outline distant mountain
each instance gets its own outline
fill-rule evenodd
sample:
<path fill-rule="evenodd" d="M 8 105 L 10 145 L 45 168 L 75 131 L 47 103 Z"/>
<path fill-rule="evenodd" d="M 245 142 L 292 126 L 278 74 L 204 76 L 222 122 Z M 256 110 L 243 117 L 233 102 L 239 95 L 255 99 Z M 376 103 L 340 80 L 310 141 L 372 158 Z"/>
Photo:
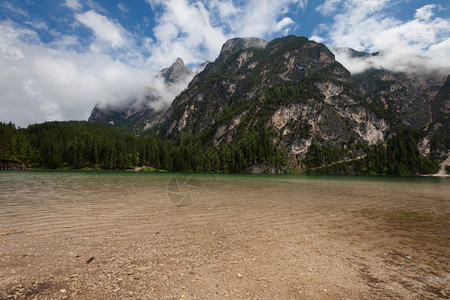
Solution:
<path fill-rule="evenodd" d="M 408 174 L 432 172 L 437 166 L 432 160 L 446 155 L 449 148 L 449 79 L 438 73 L 416 72 L 396 72 L 381 68 L 373 68 L 352 76 L 350 72 L 335 59 L 335 55 L 324 45 L 302 37 L 288 36 L 268 42 L 257 38 L 235 38 L 226 42 L 216 60 L 204 66 L 204 70 L 195 75 L 188 87 L 175 97 L 171 105 L 159 111 L 152 109 L 130 110 L 133 105 L 128 105 L 122 110 L 106 109 L 97 117 L 98 106 L 94 110 L 89 120 L 115 123 L 128 122 L 134 128 L 153 129 L 166 139 L 180 139 L 201 147 L 208 153 L 208 149 L 212 149 L 221 156 L 212 160 L 230 159 L 229 163 L 221 161 L 221 165 L 224 170 L 259 172 L 296 172 L 346 174 L 362 173 L 367 174 Z M 187 78 L 190 74 L 178 70 L 185 70 L 178 60 L 173 66 L 160 74 L 167 84 L 174 83 L 181 78 Z M 346 51 L 352 58 L 377 57 L 378 53 L 368 54 L 350 49 L 341 48 L 334 51 Z M 184 74 L 178 77 L 172 72 Z"/>
<path fill-rule="evenodd" d="M 379 52 L 372 53 L 368 53 L 354 50 L 354 49 L 343 47 L 335 47 L 337 48 L 333 48 L 333 52 L 335 53 L 342 54 L 340 53 L 345 54 L 351 58 L 364 58 L 378 56 L 379 54 Z"/>
<path fill-rule="evenodd" d="M 160 115 L 163 110 L 168 108 L 172 100 L 186 87 L 193 76 L 193 72 L 185 66 L 182 59 L 178 58 L 171 67 L 163 69 L 149 84 L 141 97 L 137 99 L 117 105 L 109 104 L 97 104 L 92 111 L 88 121 L 113 126 L 124 131 L 142 132 L 147 124 L 152 122 Z"/>

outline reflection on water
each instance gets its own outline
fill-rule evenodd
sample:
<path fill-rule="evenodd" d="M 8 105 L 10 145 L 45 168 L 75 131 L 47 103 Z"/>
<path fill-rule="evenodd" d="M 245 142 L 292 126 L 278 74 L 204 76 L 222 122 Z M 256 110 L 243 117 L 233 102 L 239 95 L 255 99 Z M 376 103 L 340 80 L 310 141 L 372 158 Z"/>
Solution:
<path fill-rule="evenodd" d="M 176 212 L 184 208 L 186 213 L 201 213 L 202 218 L 214 218 L 218 215 L 226 216 L 230 212 L 240 212 L 248 218 L 256 217 L 260 211 L 283 215 L 297 211 L 311 213 L 338 212 L 348 212 L 364 209 L 397 209 L 418 210 L 431 213 L 448 213 L 450 209 L 450 180 L 438 178 L 375 178 L 353 177 L 323 177 L 231 175 L 190 174 L 110 172 L 6 171 L 0 173 L 0 232 L 11 232 L 23 230 L 38 231 L 52 231 L 62 227 L 56 225 L 113 224 L 121 220 L 145 216 L 149 220 L 163 222 L 165 214 Z M 181 183 L 195 179 L 195 191 L 201 195 L 201 200 L 187 208 L 177 207 L 171 199 L 177 192 L 172 183 L 174 178 Z M 179 184 L 180 192 L 183 187 Z"/>

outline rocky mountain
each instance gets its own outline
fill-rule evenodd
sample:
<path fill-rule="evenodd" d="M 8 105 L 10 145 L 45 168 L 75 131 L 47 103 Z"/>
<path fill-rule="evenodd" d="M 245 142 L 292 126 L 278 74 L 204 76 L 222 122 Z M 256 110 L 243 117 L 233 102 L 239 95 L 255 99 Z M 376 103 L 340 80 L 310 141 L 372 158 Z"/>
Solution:
<path fill-rule="evenodd" d="M 432 122 L 429 127 L 428 132 L 426 139 L 431 140 L 430 152 L 435 153 L 440 156 L 450 155 L 449 151 L 450 149 L 450 75 L 449 75 L 444 85 L 440 89 L 434 99 L 432 106 Z"/>
<path fill-rule="evenodd" d="M 384 143 L 404 127 L 410 130 L 426 130 L 432 122 L 432 105 L 444 78 L 438 75 L 395 73 L 388 70 L 372 69 L 353 77 L 335 58 L 332 52 L 323 45 L 303 38 L 290 36 L 269 42 L 255 39 L 232 39 L 225 44 L 217 60 L 207 66 L 203 72 L 195 77 L 186 91 L 176 98 L 167 114 L 166 137 L 175 138 L 182 132 L 195 132 L 205 144 L 217 147 L 223 143 L 231 143 L 244 138 L 251 132 L 260 132 L 263 127 L 268 130 L 271 141 L 281 153 L 285 153 L 289 167 L 303 169 L 308 160 L 322 156 L 317 165 L 326 165 L 341 161 L 357 160 L 367 156 L 367 147 Z"/>
<path fill-rule="evenodd" d="M 114 126 L 124 131 L 140 132 L 166 109 L 170 106 L 171 101 L 186 87 L 193 76 L 193 72 L 186 67 L 182 59 L 178 58 L 171 67 L 163 69 L 149 84 L 145 91 L 137 98 L 127 102 L 116 105 L 106 103 L 96 105 L 92 111 L 88 121 Z"/>
<path fill-rule="evenodd" d="M 199 145 L 208 153 L 208 148 L 221 157 L 211 159 L 216 160 L 228 158 L 237 162 L 229 170 L 264 172 L 353 173 L 397 174 L 423 172 L 429 172 L 437 165 L 431 160 L 445 156 L 449 148 L 449 79 L 440 73 L 396 72 L 381 68 L 372 68 L 353 76 L 343 65 L 336 61 L 335 56 L 326 46 L 303 37 L 287 36 L 269 42 L 255 38 L 235 38 L 226 42 L 216 60 L 208 64 L 193 78 L 188 87 L 175 98 L 170 106 L 158 113 L 146 111 L 139 122 L 145 125 L 145 129 L 153 128 L 166 139 L 178 139 Z M 380 54 L 367 54 L 349 49 L 339 49 L 349 53 L 356 58 L 375 56 Z M 164 76 L 166 82 L 172 82 L 171 72 L 163 70 L 159 76 Z M 115 120 L 126 119 L 130 106 Z M 108 118 L 118 117 L 109 110 L 110 115 L 104 114 Z M 225 170 L 231 164 L 222 162 Z M 96 120 L 95 108 L 91 119 Z M 141 116 L 138 111 L 130 116 Z"/>

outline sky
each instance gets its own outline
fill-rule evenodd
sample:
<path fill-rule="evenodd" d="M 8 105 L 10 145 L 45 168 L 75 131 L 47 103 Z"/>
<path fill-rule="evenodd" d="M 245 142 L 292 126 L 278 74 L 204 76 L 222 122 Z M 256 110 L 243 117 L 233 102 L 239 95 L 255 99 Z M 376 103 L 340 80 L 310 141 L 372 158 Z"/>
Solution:
<path fill-rule="evenodd" d="M 202 62 L 215 60 L 224 42 L 232 37 L 258 37 L 268 40 L 291 34 L 306 37 L 325 44 L 331 49 L 337 47 L 350 47 L 359 51 L 384 53 L 374 61 L 351 61 L 344 52 L 336 53 L 336 58 L 354 73 L 361 72 L 369 65 L 401 70 L 411 66 L 449 71 L 450 65 L 450 0 L 286 0 L 209 0 L 133 0 L 129 1 L 97 0 L 0 0 L 0 122 L 12 122 L 22 127 L 35 123 L 57 120 L 86 120 L 97 103 L 122 103 L 138 97 L 148 88 L 154 77 L 161 69 L 169 66 L 179 57 L 193 70 Z M 420 56 L 427 57 L 425 65 L 422 59 L 414 62 Z"/>

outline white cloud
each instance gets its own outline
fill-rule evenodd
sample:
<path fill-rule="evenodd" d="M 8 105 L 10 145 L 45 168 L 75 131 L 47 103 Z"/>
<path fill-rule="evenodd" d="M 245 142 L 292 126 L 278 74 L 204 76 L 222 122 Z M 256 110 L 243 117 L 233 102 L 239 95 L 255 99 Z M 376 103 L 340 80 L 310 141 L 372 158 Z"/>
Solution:
<path fill-rule="evenodd" d="M 1 6 L 13 13 L 24 16 L 28 16 L 28 13 L 26 11 L 19 7 L 13 6 L 10 2 L 6 2 L 6 1 L 2 3 Z"/>
<path fill-rule="evenodd" d="M 108 14 L 108 10 L 106 9 L 97 2 L 97 0 L 84 0 L 85 5 L 90 8 L 90 9 L 94 11 L 103 13 L 104 14 Z"/>
<path fill-rule="evenodd" d="M 206 60 L 215 60 L 224 42 L 228 39 L 234 37 L 248 37 L 252 36 L 270 39 L 281 34 L 288 34 L 290 30 L 296 23 L 285 15 L 293 6 L 303 8 L 308 4 L 306 0 L 282 0 L 278 1 L 260 0 L 252 0 L 243 2 L 227 0 L 204 1 L 172 0 L 163 1 L 159 0 L 147 0 L 153 9 L 161 11 L 157 22 L 157 26 L 153 29 L 156 40 L 151 44 L 153 54 L 149 60 L 154 64 L 160 63 L 162 67 L 168 65 L 178 57 L 182 57 L 187 63 L 200 63 Z"/>
<path fill-rule="evenodd" d="M 83 6 L 82 5 L 79 1 L 80 0 L 66 0 L 65 3 L 66 6 L 71 9 L 75 11 L 77 11 L 81 10 Z"/>
<path fill-rule="evenodd" d="M 240 7 L 239 13 L 235 15 L 235 19 L 225 20 L 231 23 L 232 32 L 234 36 L 251 36 L 267 38 L 269 39 L 278 33 L 287 34 L 286 27 L 279 29 L 278 24 L 278 20 L 285 14 L 289 12 L 289 8 L 296 7 L 302 7 L 307 4 L 305 1 L 287 0 L 272 1 L 268 0 L 250 0 Z M 293 25 L 294 22 L 290 23 L 285 25 Z"/>
<path fill-rule="evenodd" d="M 450 48 L 450 38 L 448 38 L 439 43 L 433 45 L 429 47 L 427 51 L 425 52 L 425 56 L 434 58 L 430 61 L 431 65 L 437 68 L 440 68 L 445 67 L 450 68 L 449 58 Z M 448 73 L 450 73 L 450 70 L 447 69 Z"/>
<path fill-rule="evenodd" d="M 352 0 L 346 1 L 328 0 L 316 9 L 325 16 L 334 12 L 333 23 L 329 24 L 323 24 L 316 29 L 313 38 L 321 41 L 331 47 L 349 47 L 359 51 L 366 51 L 371 52 L 384 51 L 385 55 L 378 57 L 375 63 L 386 68 L 403 69 L 408 65 L 419 66 L 422 62 L 416 62 L 417 55 L 425 56 L 439 53 L 426 63 L 427 68 L 433 66 L 450 67 L 450 60 L 441 54 L 445 52 L 450 53 L 449 41 L 450 37 L 450 18 L 443 19 L 435 16 L 433 10 L 438 8 L 434 5 L 426 5 L 417 9 L 413 19 L 405 21 L 392 17 L 388 12 L 391 4 L 386 0 Z M 343 64 L 350 69 L 360 69 L 364 62 L 349 61 L 341 57 Z M 382 57 L 386 61 L 379 61 Z"/>
<path fill-rule="evenodd" d="M 129 12 L 129 8 L 122 3 L 118 3 L 117 6 L 121 11 L 125 13 Z"/>
<path fill-rule="evenodd" d="M 125 45 L 127 41 L 125 29 L 119 24 L 109 20 L 108 18 L 92 10 L 84 13 L 76 14 L 75 17 L 77 21 L 90 28 L 95 34 L 98 38 L 107 42 L 111 44 L 112 47 L 120 47 Z"/>
<path fill-rule="evenodd" d="M 331 15 L 336 12 L 337 9 L 339 4 L 343 1 L 341 0 L 326 0 L 326 1 L 317 7 L 316 10 L 322 14 L 323 15 L 327 16 Z"/>
<path fill-rule="evenodd" d="M 0 120 L 5 121 L 11 120 L 21 126 L 31 123 L 53 120 L 87 119 L 92 109 L 96 103 L 103 102 L 116 103 L 122 101 L 136 98 L 152 77 L 149 66 L 138 62 L 134 63 L 126 63 L 115 60 L 105 54 L 91 51 L 83 52 L 68 51 L 63 45 L 58 48 L 44 44 L 37 39 L 35 33 L 9 21 L 0 22 L 0 87 L 1 92 L 0 97 Z M 33 43 L 29 43 L 30 36 L 34 36 Z"/>
<path fill-rule="evenodd" d="M 352 57 L 347 48 L 338 48 L 333 50 L 337 60 L 341 63 L 353 74 L 358 74 L 370 68 L 382 69 L 387 69 L 396 72 L 440 72 L 444 75 L 447 75 L 450 70 L 448 67 L 446 68 L 441 65 L 436 65 L 437 60 L 426 57 L 422 57 L 414 54 L 408 49 L 399 49 L 379 52 L 376 56 Z"/>
<path fill-rule="evenodd" d="M 284 17 L 281 21 L 279 21 L 275 27 L 275 30 L 280 32 L 285 30 L 288 26 L 295 23 L 292 19 L 288 17 Z"/>
<path fill-rule="evenodd" d="M 416 10 L 415 17 L 417 19 L 425 20 L 425 21 L 429 20 L 434 14 L 432 10 L 436 8 L 436 5 L 430 4 L 431 5 L 426 5 Z"/>
<path fill-rule="evenodd" d="M 208 12 L 203 4 L 199 2 L 191 4 L 187 1 L 183 0 L 168 0 L 162 4 L 163 13 L 158 20 L 158 24 L 153 30 L 156 40 L 152 47 L 150 60 L 155 64 L 160 63 L 160 67 L 166 66 L 172 63 L 177 57 L 181 57 L 187 62 L 201 63 L 206 59 L 212 59 L 218 54 L 218 50 L 227 38 L 221 28 L 213 26 L 210 21 L 210 17 Z"/>

